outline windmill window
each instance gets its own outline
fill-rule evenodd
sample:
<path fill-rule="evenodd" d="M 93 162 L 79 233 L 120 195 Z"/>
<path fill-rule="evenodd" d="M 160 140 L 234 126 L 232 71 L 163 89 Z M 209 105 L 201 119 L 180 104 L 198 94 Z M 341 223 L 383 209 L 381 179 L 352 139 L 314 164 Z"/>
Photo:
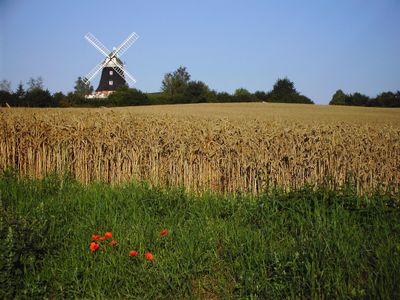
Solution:
<path fill-rule="evenodd" d="M 109 75 L 113 75 L 113 71 L 111 69 L 109 72 Z"/>
<path fill-rule="evenodd" d="M 113 85 L 113 81 L 109 81 L 109 84 L 110 86 Z"/>

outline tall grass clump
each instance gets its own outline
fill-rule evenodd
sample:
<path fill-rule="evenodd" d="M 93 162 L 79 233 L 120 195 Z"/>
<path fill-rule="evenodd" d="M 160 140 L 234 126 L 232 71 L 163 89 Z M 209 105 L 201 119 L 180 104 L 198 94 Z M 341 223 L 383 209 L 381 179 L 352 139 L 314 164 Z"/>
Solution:
<path fill-rule="evenodd" d="M 395 299 L 400 297 L 400 212 L 398 195 L 379 194 L 360 197 L 351 187 L 343 187 L 334 192 L 324 188 L 313 189 L 306 187 L 298 191 L 286 192 L 272 189 L 257 196 L 205 194 L 201 196 L 191 195 L 181 189 L 165 188 L 133 183 L 113 187 L 105 184 L 95 183 L 85 186 L 70 179 L 51 177 L 40 180 L 22 179 L 10 173 L 3 173 L 0 178 L 1 206 L 1 298 L 73 298 L 176 299 L 189 298 L 208 299 L 231 298 L 265 299 L 310 298 L 372 298 Z M 117 246 L 101 245 L 101 250 L 93 252 L 89 250 L 92 234 L 110 231 L 117 242 Z M 148 262 L 142 257 L 145 252 L 154 253 L 154 260 Z M 135 257 L 129 257 L 131 249 L 140 253 Z M 168 234 L 160 235 L 160 229 L 168 229 Z"/>

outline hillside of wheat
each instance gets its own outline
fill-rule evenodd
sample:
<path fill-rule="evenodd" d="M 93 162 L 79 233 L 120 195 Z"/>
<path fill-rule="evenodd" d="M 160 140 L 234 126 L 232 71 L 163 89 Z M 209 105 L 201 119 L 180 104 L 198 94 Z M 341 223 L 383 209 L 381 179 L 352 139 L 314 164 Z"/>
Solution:
<path fill-rule="evenodd" d="M 360 193 L 380 188 L 398 191 L 400 186 L 400 109 L 385 109 L 256 103 L 248 104 L 210 104 L 88 109 L 50 109 L 6 108 L 0 110 L 0 169 L 15 168 L 21 175 L 40 178 L 52 172 L 63 173 L 68 172 L 84 183 L 96 181 L 119 183 L 131 180 L 145 180 L 153 184 L 184 186 L 187 190 L 201 192 L 209 190 L 227 192 L 247 192 L 256 193 L 268 187 L 277 186 L 287 189 L 294 189 L 307 185 L 327 185 L 333 189 L 351 180 Z"/>

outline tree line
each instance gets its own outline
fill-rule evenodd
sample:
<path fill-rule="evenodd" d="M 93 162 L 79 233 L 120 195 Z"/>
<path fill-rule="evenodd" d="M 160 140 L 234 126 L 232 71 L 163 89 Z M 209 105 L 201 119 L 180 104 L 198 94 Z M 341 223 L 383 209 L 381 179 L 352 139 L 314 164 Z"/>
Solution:
<path fill-rule="evenodd" d="M 53 95 L 46 89 L 44 89 L 43 80 L 41 77 L 35 78 L 30 78 L 27 83 L 28 87 L 26 91 L 21 81 L 17 88 L 13 93 L 11 90 L 11 83 L 3 79 L 0 83 L 0 106 L 10 105 L 11 106 L 19 106 L 23 107 L 25 106 L 48 107 L 58 107 L 57 97 L 57 93 Z"/>
<path fill-rule="evenodd" d="M 185 67 L 181 66 L 177 69 L 164 75 L 161 85 L 161 91 L 156 93 L 144 93 L 137 89 L 124 86 L 119 88 L 107 98 L 95 98 L 89 99 L 84 96 L 93 93 L 93 87 L 86 85 L 80 76 L 75 82 L 74 91 L 66 94 L 59 92 L 52 94 L 45 88 L 41 77 L 32 78 L 28 81 L 26 91 L 21 81 L 15 91 L 11 91 L 11 83 L 5 79 L 0 82 L 0 106 L 47 107 L 79 107 L 122 106 L 168 104 L 191 103 L 256 102 L 289 103 L 297 103 L 314 104 L 311 99 L 299 93 L 296 89 L 293 82 L 286 78 L 277 80 L 270 91 L 257 91 L 253 93 L 244 88 L 238 88 L 232 94 L 225 92 L 218 92 L 209 88 L 207 84 L 201 81 L 191 80 L 191 76 Z M 374 99 L 359 93 L 345 94 L 342 90 L 338 90 L 333 96 L 329 105 L 348 105 L 394 107 L 400 107 L 400 93 L 386 92 L 380 94 Z"/>
<path fill-rule="evenodd" d="M 218 92 L 209 88 L 204 82 L 191 80 L 191 77 L 186 68 L 181 66 L 173 72 L 165 74 L 162 82 L 161 93 L 151 94 L 149 95 L 152 100 L 158 104 L 169 103 L 187 103 L 218 102 L 272 102 L 295 103 L 302 103 L 313 104 L 313 101 L 307 97 L 300 94 L 295 88 L 294 83 L 287 78 L 282 79 L 278 79 L 274 85 L 272 90 L 268 92 L 262 91 L 257 91 L 253 94 L 244 88 L 237 88 L 233 94 L 225 92 Z"/>
<path fill-rule="evenodd" d="M 381 107 L 400 107 L 400 91 L 394 92 L 389 91 L 378 94 L 375 98 L 371 98 L 358 92 L 351 94 L 347 94 L 342 91 L 343 90 L 338 89 L 332 97 L 331 102 L 330 100 L 329 105 L 337 105 L 358 106 Z"/>
<path fill-rule="evenodd" d="M 80 76 L 78 77 L 74 87 L 74 92 L 70 92 L 65 95 L 61 92 L 57 92 L 52 95 L 49 90 L 44 88 L 43 80 L 40 76 L 36 78 L 30 78 L 27 83 L 27 87 L 26 91 L 21 81 L 16 90 L 12 91 L 10 82 L 6 80 L 2 80 L 0 83 L 0 106 L 31 107 L 89 107 L 112 106 L 125 106 L 147 104 L 148 100 L 147 96 L 143 93 L 136 89 L 131 89 L 126 86 L 122 87 L 116 92 L 112 94 L 106 99 L 88 99 L 84 96 L 93 92 L 93 87 L 85 84 Z"/>
<path fill-rule="evenodd" d="M 148 105 L 163 104 L 196 103 L 237 102 L 267 102 L 304 103 L 313 104 L 313 101 L 307 97 L 300 94 L 294 87 L 294 83 L 287 78 L 277 80 L 270 92 L 260 91 L 253 93 L 244 88 L 237 88 L 233 94 L 225 92 L 218 92 L 209 88 L 204 82 L 191 80 L 191 76 L 185 67 L 180 67 L 173 72 L 166 73 L 163 78 L 161 86 L 161 91 L 156 93 L 144 93 L 137 89 L 124 86 L 119 88 L 107 98 L 88 99 L 84 96 L 93 93 L 93 87 L 86 85 L 81 77 L 76 80 L 73 92 L 70 92 L 65 95 L 61 92 L 54 93 L 53 96 L 43 85 L 42 77 L 32 78 L 27 82 L 28 87 L 26 91 L 22 83 L 19 84 L 17 90 L 13 92 L 11 90 L 11 83 L 5 80 L 0 83 L 0 105 L 38 107 L 89 107 L 112 106 Z"/>

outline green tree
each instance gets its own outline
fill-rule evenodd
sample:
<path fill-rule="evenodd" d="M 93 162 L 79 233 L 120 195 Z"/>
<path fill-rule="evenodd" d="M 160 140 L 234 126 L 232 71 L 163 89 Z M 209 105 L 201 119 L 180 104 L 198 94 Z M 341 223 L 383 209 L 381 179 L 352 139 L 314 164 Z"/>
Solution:
<path fill-rule="evenodd" d="M 17 99 L 21 99 L 24 98 L 26 93 L 24 88 L 22 82 L 20 82 L 17 88 L 17 89 L 14 94 Z"/>
<path fill-rule="evenodd" d="M 330 100 L 329 105 L 346 105 L 346 99 L 349 97 L 340 89 L 335 92 L 335 93 L 332 97 L 331 102 Z"/>
<path fill-rule="evenodd" d="M 214 90 L 209 90 L 206 97 L 207 99 L 206 103 L 207 102 L 208 102 L 212 103 L 217 102 L 217 92 Z"/>
<path fill-rule="evenodd" d="M 383 92 L 380 94 L 372 101 L 370 102 L 373 102 L 374 106 L 391 107 L 400 107 L 400 91 L 397 91 L 397 93 L 395 93 L 388 91 L 390 92 Z"/>
<path fill-rule="evenodd" d="M 298 93 L 294 86 L 294 83 L 287 78 L 282 79 L 278 79 L 274 85 L 273 90 L 269 93 L 268 98 L 270 102 L 296 103 L 300 103 L 313 104 L 313 101 L 307 97 Z"/>
<path fill-rule="evenodd" d="M 58 106 L 62 106 L 60 105 L 63 104 L 66 96 L 61 92 L 57 92 L 53 94 L 53 98 L 54 102 L 58 104 Z"/>
<path fill-rule="evenodd" d="M 94 90 L 92 85 L 88 84 L 85 84 L 82 78 L 79 76 L 77 80 L 75 81 L 74 92 L 75 94 L 83 96 L 89 94 L 91 94 L 93 91 Z"/>
<path fill-rule="evenodd" d="M 14 105 L 13 101 L 14 99 L 13 95 L 7 91 L 1 90 L 0 91 L 0 106 L 13 105 Z"/>
<path fill-rule="evenodd" d="M 187 85 L 187 86 L 184 93 L 185 97 L 191 102 L 205 102 L 207 101 L 207 97 L 210 91 L 208 87 L 204 82 L 200 81 L 190 81 Z"/>
<path fill-rule="evenodd" d="M 348 105 L 363 106 L 367 106 L 370 100 L 370 98 L 369 97 L 358 92 L 356 92 L 348 97 L 347 100 Z"/>
<path fill-rule="evenodd" d="M 257 102 L 258 101 L 268 101 L 268 94 L 266 92 L 262 91 L 256 91 L 254 94 L 254 96 Z"/>
<path fill-rule="evenodd" d="M 26 93 L 26 92 L 22 83 L 23 82 L 20 82 L 16 90 L 12 95 L 12 98 L 8 104 L 14 106 L 23 106 L 26 104 L 24 104 Z"/>
<path fill-rule="evenodd" d="M 91 106 L 90 104 L 88 105 L 84 105 L 88 102 L 86 101 L 89 100 L 91 104 L 93 100 L 94 101 L 96 100 L 94 99 L 88 99 L 84 98 L 84 96 L 79 95 L 72 92 L 70 92 L 62 99 L 58 99 L 60 100 L 59 105 L 62 107 L 84 106 Z"/>
<path fill-rule="evenodd" d="M 230 94 L 226 92 L 221 92 L 217 93 L 216 97 L 216 101 L 219 102 L 231 102 L 233 101 L 233 97 Z"/>
<path fill-rule="evenodd" d="M 235 90 L 234 95 L 236 99 L 236 101 L 246 102 L 251 101 L 253 97 L 252 95 L 247 89 L 243 88 L 239 88 Z"/>
<path fill-rule="evenodd" d="M 285 102 L 291 102 L 287 100 L 297 93 L 296 89 L 294 87 L 294 83 L 287 78 L 283 78 L 285 79 L 278 79 L 274 85 L 271 93 L 271 97 L 278 102 L 280 101 Z"/>
<path fill-rule="evenodd" d="M 171 97 L 173 97 L 177 95 L 178 94 L 184 94 L 185 91 L 188 84 L 190 80 L 191 75 L 187 72 L 186 67 L 184 67 L 180 66 L 177 70 L 172 73 L 166 73 L 162 82 L 162 86 L 161 88 L 162 92 Z"/>
<path fill-rule="evenodd" d="M 35 88 L 27 92 L 24 100 L 24 104 L 25 106 L 38 107 L 54 107 L 58 106 L 58 102 L 57 104 L 54 99 L 48 90 L 44 90 L 39 88 Z"/>

